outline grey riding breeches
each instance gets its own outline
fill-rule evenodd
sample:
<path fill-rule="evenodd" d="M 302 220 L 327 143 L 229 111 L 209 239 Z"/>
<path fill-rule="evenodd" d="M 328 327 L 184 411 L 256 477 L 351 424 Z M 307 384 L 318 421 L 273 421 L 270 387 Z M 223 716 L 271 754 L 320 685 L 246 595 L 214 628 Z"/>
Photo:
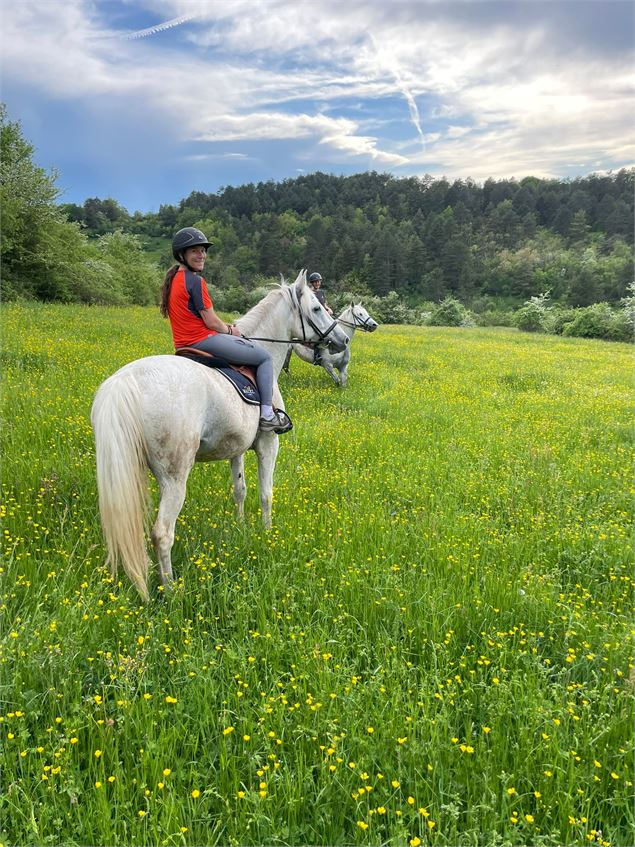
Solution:
<path fill-rule="evenodd" d="M 244 338 L 223 334 L 215 334 L 188 346 L 202 350 L 223 359 L 232 364 L 253 366 L 256 370 L 256 380 L 262 405 L 272 405 L 273 381 L 273 365 L 270 353 L 262 347 Z"/>

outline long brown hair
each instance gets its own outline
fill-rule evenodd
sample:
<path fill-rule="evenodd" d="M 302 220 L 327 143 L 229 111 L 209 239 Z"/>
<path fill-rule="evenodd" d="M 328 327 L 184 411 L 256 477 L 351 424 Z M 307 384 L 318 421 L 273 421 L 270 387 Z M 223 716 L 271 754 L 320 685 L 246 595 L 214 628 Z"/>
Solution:
<path fill-rule="evenodd" d="M 168 308 L 169 298 L 173 279 L 181 266 L 177 263 L 168 270 L 164 278 L 161 289 L 161 294 L 160 313 L 165 318 L 169 317 Z"/>

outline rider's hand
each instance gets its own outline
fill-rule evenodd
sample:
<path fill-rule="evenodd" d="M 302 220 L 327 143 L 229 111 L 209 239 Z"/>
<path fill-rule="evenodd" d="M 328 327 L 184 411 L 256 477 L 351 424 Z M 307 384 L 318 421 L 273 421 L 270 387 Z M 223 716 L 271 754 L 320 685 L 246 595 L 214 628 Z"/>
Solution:
<path fill-rule="evenodd" d="M 237 326 L 235 325 L 231 325 L 231 334 L 234 336 L 241 337 L 241 333 Z"/>

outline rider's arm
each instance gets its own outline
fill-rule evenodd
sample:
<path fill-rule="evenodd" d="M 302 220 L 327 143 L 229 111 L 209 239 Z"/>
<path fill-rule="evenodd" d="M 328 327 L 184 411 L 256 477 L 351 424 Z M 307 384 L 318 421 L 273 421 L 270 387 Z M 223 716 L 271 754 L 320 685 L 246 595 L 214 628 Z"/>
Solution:
<path fill-rule="evenodd" d="M 209 329 L 222 334 L 232 334 L 239 335 L 238 329 L 234 326 L 223 321 L 217 316 L 213 308 L 200 310 L 199 314 L 205 325 Z"/>

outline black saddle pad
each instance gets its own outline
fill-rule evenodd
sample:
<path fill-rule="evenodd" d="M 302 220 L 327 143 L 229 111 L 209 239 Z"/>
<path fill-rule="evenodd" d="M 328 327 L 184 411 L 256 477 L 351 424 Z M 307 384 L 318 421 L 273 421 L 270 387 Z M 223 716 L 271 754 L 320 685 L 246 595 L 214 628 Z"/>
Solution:
<path fill-rule="evenodd" d="M 260 396 L 257 387 L 246 377 L 241 373 L 233 368 L 225 361 L 216 357 L 199 356 L 194 353 L 184 353 L 179 353 L 180 357 L 190 359 L 208 367 L 211 367 L 224 376 L 234 387 L 244 401 L 254 405 L 260 405 Z"/>

